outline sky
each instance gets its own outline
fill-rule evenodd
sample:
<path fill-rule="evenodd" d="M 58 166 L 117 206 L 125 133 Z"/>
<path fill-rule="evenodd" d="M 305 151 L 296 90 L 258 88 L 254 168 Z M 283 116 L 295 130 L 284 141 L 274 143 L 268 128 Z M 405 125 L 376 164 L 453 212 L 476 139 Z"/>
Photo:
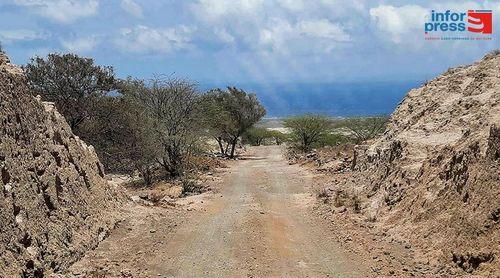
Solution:
<path fill-rule="evenodd" d="M 163 0 L 0 0 L 0 41 L 14 63 L 25 64 L 35 55 L 43 56 L 53 52 L 71 52 L 94 58 L 98 64 L 113 66 L 119 77 L 132 76 L 146 78 L 156 74 L 174 74 L 207 85 L 237 85 L 272 89 L 278 91 L 292 88 L 296 84 L 325 84 L 379 82 L 413 82 L 427 80 L 451 67 L 473 62 L 499 46 L 496 28 L 500 20 L 500 1 L 445 1 L 281 0 Z M 470 9 L 492 9 L 494 22 L 492 41 L 424 41 L 424 23 L 433 9 L 438 10 L 466 11 Z M 327 86 L 325 92 L 335 91 Z"/>

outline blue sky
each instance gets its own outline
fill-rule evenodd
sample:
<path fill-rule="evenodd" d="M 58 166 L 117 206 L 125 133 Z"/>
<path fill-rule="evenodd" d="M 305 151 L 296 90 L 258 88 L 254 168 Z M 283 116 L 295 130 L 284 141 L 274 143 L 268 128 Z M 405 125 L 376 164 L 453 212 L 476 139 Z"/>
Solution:
<path fill-rule="evenodd" d="M 74 52 L 84 56 L 94 57 L 99 64 L 113 66 L 120 77 L 128 76 L 148 77 L 155 73 L 174 74 L 206 84 L 277 84 L 423 80 L 433 77 L 450 67 L 472 62 L 498 46 L 500 1 L 373 1 L 351 0 L 347 1 L 325 0 L 201 0 L 197 1 L 113 0 L 0 0 L 0 40 L 15 64 L 25 64 L 32 55 L 45 55 L 51 52 Z M 493 9 L 494 32 L 492 41 L 424 41 L 423 26 L 432 9 L 462 11 L 470 9 Z"/>

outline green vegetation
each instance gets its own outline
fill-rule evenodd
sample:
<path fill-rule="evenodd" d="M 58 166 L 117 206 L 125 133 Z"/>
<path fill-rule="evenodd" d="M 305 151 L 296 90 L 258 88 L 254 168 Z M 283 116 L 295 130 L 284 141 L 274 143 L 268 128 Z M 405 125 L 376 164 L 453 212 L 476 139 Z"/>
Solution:
<path fill-rule="evenodd" d="M 93 145 L 107 170 L 115 172 L 125 172 L 138 171 L 146 183 L 151 184 L 159 171 L 163 171 L 166 177 L 178 177 L 188 172 L 192 164 L 189 160 L 201 154 L 204 139 L 210 136 L 218 140 L 221 152 L 231 158 L 235 156 L 235 149 L 242 135 L 252 128 L 265 114 L 265 110 L 255 95 L 233 87 L 226 90 L 217 89 L 204 93 L 199 92 L 195 83 L 182 78 L 158 76 L 145 80 L 130 77 L 125 80 L 118 80 L 114 75 L 113 68 L 97 66 L 91 58 L 83 58 L 73 54 L 50 54 L 45 58 L 35 57 L 25 67 L 28 83 L 33 94 L 42 96 L 42 100 L 54 102 L 58 110 L 66 119 L 75 134 Z"/>
<path fill-rule="evenodd" d="M 280 145 L 284 142 L 288 140 L 288 136 L 280 131 L 274 130 L 270 130 L 266 128 L 260 127 L 253 127 L 244 134 L 243 138 L 244 142 L 254 146 L 258 146 L 268 144 L 273 144 Z"/>
<path fill-rule="evenodd" d="M 272 138 L 273 139 L 275 144 L 278 145 L 280 145 L 285 142 L 289 140 L 289 136 L 277 130 L 268 130 L 269 139 L 270 138 Z"/>
<path fill-rule="evenodd" d="M 346 144 L 350 142 L 350 139 L 344 135 L 341 134 L 334 131 L 329 132 L 331 133 L 324 134 L 324 135 L 319 142 L 314 145 L 314 147 L 315 147 L 336 146 Z"/>
<path fill-rule="evenodd" d="M 307 152 L 311 150 L 314 144 L 321 142 L 331 131 L 331 120 L 326 116 L 307 114 L 308 115 L 298 116 L 286 119 L 283 125 L 291 130 L 291 139 L 301 151 Z"/>
<path fill-rule="evenodd" d="M 115 77 L 113 68 L 95 65 L 93 59 L 80 57 L 73 54 L 49 54 L 46 58 L 34 57 L 25 67 L 29 87 L 35 95 L 40 95 L 43 100 L 54 102 L 60 113 L 64 115 L 74 133 L 94 146 L 107 170 L 115 172 L 128 172 L 137 170 L 147 183 L 151 183 L 155 172 L 159 167 L 169 177 L 178 177 L 189 170 L 189 159 L 199 154 L 203 149 L 203 143 L 207 137 L 214 138 L 222 155 L 233 158 L 237 144 L 241 140 L 252 145 L 271 144 L 281 144 L 288 141 L 305 153 L 317 147 L 350 143 L 359 143 L 373 138 L 384 131 L 388 118 L 384 116 L 335 120 L 325 116 L 307 114 L 285 119 L 284 126 L 290 130 L 290 134 L 253 126 L 262 119 L 266 112 L 255 95 L 234 87 L 229 87 L 225 90 L 214 89 L 204 93 L 199 92 L 195 83 L 182 78 L 158 76 L 145 80 L 130 77 L 125 80 L 119 80 Z"/>
<path fill-rule="evenodd" d="M 334 146 L 346 144 L 359 144 L 363 142 L 374 138 L 384 132 L 388 121 L 388 116 L 360 117 L 341 119 L 335 119 L 324 116 L 307 114 L 290 118 L 284 120 L 284 126 L 290 129 L 291 133 L 290 139 L 295 147 L 300 150 L 306 152 L 311 151 L 312 148 L 328 146 Z"/>
<path fill-rule="evenodd" d="M 217 141 L 222 154 L 231 158 L 235 157 L 235 148 L 239 138 L 255 124 L 264 117 L 266 112 L 264 108 L 258 100 L 255 94 L 249 94 L 242 90 L 229 86 L 227 90 L 215 89 L 206 93 L 203 98 L 203 106 L 205 121 L 209 135 Z"/>
<path fill-rule="evenodd" d="M 271 137 L 270 132 L 266 128 L 254 127 L 248 130 L 244 135 L 245 142 L 247 142 L 251 145 L 256 146 L 262 145 L 266 139 L 270 138 Z"/>
<path fill-rule="evenodd" d="M 152 170 L 151 166 L 154 162 L 155 148 L 152 142 L 151 127 L 151 123 L 139 106 L 132 102 L 127 98 L 121 96 L 117 97 L 111 97 L 107 96 L 101 98 L 96 104 L 92 112 L 90 119 L 83 124 L 80 130 L 82 139 L 94 146 L 103 164 L 109 170 L 115 172 L 129 172 L 137 169 L 148 184 L 152 181 Z"/>
<path fill-rule="evenodd" d="M 388 121 L 388 116 L 375 116 L 373 117 L 359 117 L 349 118 L 341 120 L 336 121 L 334 125 L 335 128 L 343 128 L 347 130 L 354 143 L 358 144 L 363 142 L 374 138 L 380 134 L 384 132 Z"/>
<path fill-rule="evenodd" d="M 73 131 L 78 135 L 82 134 L 79 129 L 80 127 L 90 116 L 94 107 L 101 97 L 112 90 L 116 89 L 116 81 L 112 67 L 102 67 L 95 65 L 93 59 L 79 57 L 74 54 L 66 54 L 62 55 L 54 54 L 49 54 L 46 59 L 39 57 L 33 58 L 25 67 L 29 87 L 35 94 L 39 94 L 44 101 L 54 102 L 59 110 L 65 117 Z"/>
<path fill-rule="evenodd" d="M 184 159 L 194 150 L 200 135 L 201 123 L 200 117 L 201 103 L 195 84 L 187 80 L 176 78 L 170 78 L 156 77 L 147 81 L 129 78 L 122 87 L 122 91 L 126 97 L 130 98 L 132 102 L 138 105 L 150 122 L 151 140 L 156 150 L 156 162 L 163 167 L 166 173 L 173 177 L 179 176 L 182 172 L 184 164 Z"/>

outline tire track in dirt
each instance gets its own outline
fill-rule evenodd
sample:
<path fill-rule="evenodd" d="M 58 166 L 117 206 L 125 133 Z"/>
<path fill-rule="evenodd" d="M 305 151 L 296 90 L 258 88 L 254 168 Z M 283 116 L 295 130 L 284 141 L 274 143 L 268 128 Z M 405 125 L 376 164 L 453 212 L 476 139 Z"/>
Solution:
<path fill-rule="evenodd" d="M 189 213 L 186 220 L 178 226 L 164 230 L 158 222 L 169 221 L 168 217 L 156 219 L 154 223 L 144 223 L 138 227 L 134 227 L 136 236 L 142 233 L 147 234 L 139 242 L 128 242 L 131 237 L 125 232 L 120 236 L 111 236 L 105 242 L 104 246 L 121 245 L 121 257 L 124 247 L 135 253 L 143 252 L 140 271 L 134 270 L 139 264 L 129 265 L 127 260 L 121 262 L 120 258 L 114 258 L 116 251 L 96 249 L 92 257 L 98 257 L 119 262 L 115 269 L 131 269 L 129 273 L 134 277 L 364 277 L 370 273 L 359 258 L 353 258 L 354 254 L 348 254 L 338 244 L 326 237 L 331 231 L 310 214 L 310 207 L 314 202 L 314 196 L 309 192 L 312 176 L 296 165 L 289 165 L 282 154 L 282 148 L 275 146 L 251 148 L 247 155 L 232 165 L 223 178 L 220 194 L 213 194 L 206 198 L 203 209 Z M 158 225 L 153 236 L 150 235 L 151 225 Z M 79 262 L 80 267 L 90 264 L 86 262 Z M 159 242 L 154 238 L 162 238 Z"/>

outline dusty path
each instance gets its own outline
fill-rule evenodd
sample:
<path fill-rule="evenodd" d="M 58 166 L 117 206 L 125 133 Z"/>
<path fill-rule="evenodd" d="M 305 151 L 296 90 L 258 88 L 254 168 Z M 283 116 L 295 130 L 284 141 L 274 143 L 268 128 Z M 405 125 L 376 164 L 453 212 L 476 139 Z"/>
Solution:
<path fill-rule="evenodd" d="M 308 191 L 313 178 L 298 166 L 288 164 L 282 155 L 281 148 L 274 146 L 253 148 L 244 159 L 234 163 L 224 176 L 220 193 L 205 197 L 203 204 L 196 206 L 193 212 L 174 212 L 159 208 L 135 208 L 134 216 L 82 260 L 72 267 L 72 274 L 86 275 L 90 269 L 101 269 L 97 272 L 109 276 L 158 277 L 365 277 L 369 273 L 360 260 L 346 253 L 325 235 L 332 232 L 310 215 L 310 207 L 314 201 L 313 195 Z"/>

